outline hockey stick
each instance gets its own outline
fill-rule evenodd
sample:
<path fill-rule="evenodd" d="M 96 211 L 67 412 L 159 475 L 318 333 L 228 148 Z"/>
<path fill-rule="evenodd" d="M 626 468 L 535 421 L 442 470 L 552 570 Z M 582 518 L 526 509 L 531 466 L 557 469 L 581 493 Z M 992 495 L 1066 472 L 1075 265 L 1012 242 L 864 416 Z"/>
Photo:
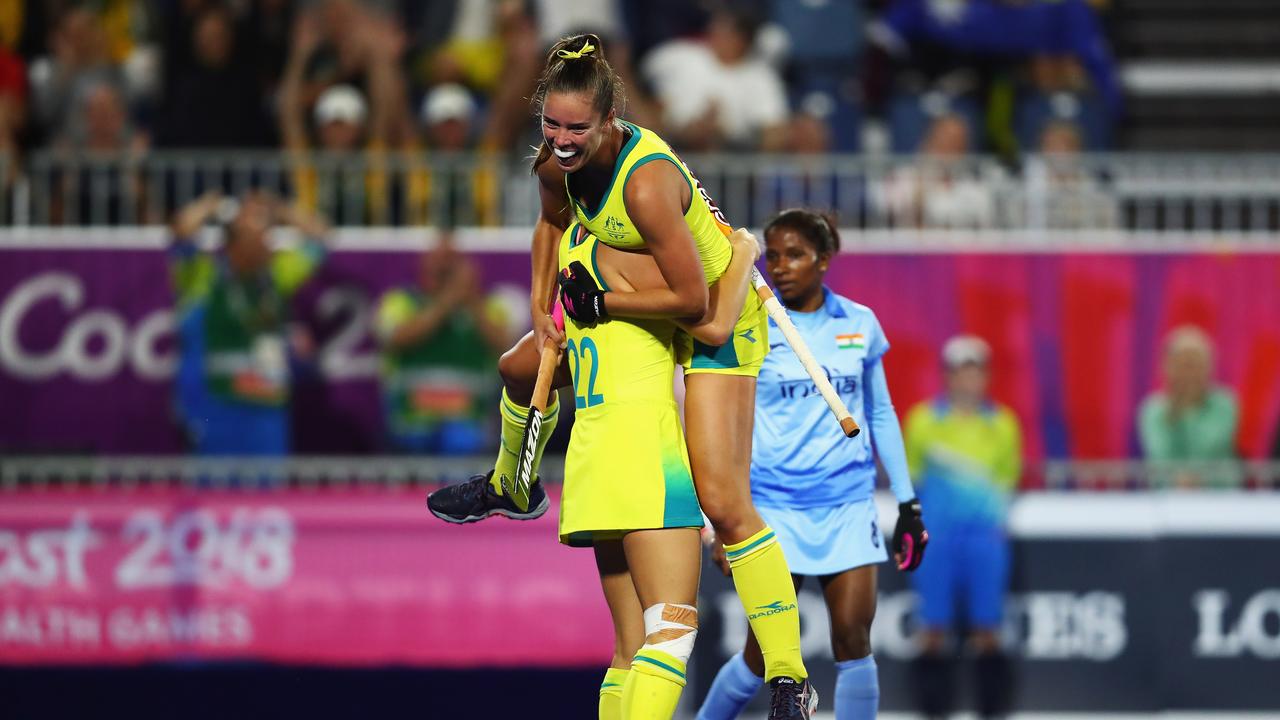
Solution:
<path fill-rule="evenodd" d="M 854 437 L 860 432 L 860 428 L 835 390 L 825 372 L 814 357 L 808 346 L 790 319 L 785 310 L 765 281 L 757 268 L 752 268 L 752 281 L 758 295 L 762 301 L 769 316 L 782 332 L 787 342 L 813 381 L 839 423 L 846 437 Z"/>
<path fill-rule="evenodd" d="M 531 485 L 534 479 L 533 461 L 541 430 L 545 411 L 548 404 L 552 381 L 560 358 L 559 348 L 552 342 L 548 341 L 542 349 L 536 382 L 525 426 L 514 480 L 510 480 L 504 475 L 501 479 L 504 490 L 522 512 L 528 511 Z"/>

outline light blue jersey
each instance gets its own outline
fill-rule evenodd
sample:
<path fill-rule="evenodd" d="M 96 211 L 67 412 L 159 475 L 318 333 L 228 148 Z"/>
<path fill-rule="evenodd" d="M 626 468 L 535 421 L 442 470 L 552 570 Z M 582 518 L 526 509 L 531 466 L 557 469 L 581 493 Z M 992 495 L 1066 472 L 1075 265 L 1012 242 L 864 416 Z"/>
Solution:
<path fill-rule="evenodd" d="M 887 390 L 881 358 L 890 346 L 872 309 L 835 294 L 825 286 L 823 306 L 813 313 L 788 312 L 791 318 L 863 431 L 855 438 L 845 437 L 817 389 L 779 331 L 770 332 L 771 349 L 758 378 L 750 487 L 756 504 L 767 507 L 808 508 L 839 505 L 870 498 L 874 490 L 877 455 L 885 469 L 899 502 L 914 498 L 898 421 Z"/>

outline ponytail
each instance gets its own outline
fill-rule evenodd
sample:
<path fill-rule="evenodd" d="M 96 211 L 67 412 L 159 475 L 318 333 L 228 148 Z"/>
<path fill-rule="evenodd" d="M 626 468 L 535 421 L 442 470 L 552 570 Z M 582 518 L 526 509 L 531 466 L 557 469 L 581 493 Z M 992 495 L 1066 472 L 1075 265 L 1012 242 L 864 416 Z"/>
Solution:
<path fill-rule="evenodd" d="M 551 92 L 566 92 L 585 93 L 591 96 L 593 109 L 603 117 L 614 111 L 620 112 L 625 104 L 625 95 L 621 82 L 603 54 L 603 44 L 597 35 L 586 33 L 562 38 L 549 50 L 544 70 L 539 79 L 533 102 L 537 115 L 541 115 L 546 96 Z M 550 158 L 550 150 L 542 143 L 534 160 L 533 170 Z"/>

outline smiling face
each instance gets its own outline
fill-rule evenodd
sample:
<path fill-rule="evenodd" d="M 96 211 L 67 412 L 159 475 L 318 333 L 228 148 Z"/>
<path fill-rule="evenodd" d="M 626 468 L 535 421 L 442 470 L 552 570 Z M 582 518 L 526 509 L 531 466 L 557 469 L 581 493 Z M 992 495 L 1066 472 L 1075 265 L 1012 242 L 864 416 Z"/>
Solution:
<path fill-rule="evenodd" d="M 567 174 L 583 168 L 608 136 L 608 130 L 616 117 L 612 111 L 603 117 L 593 108 L 591 95 L 587 93 L 553 92 L 547 94 L 543 104 L 542 131 L 545 142 L 559 168 Z"/>
<path fill-rule="evenodd" d="M 801 232 L 786 226 L 778 226 L 767 232 L 765 256 L 766 269 L 781 299 L 788 307 L 802 311 L 812 311 L 820 304 L 823 280 L 830 255 L 819 253 L 816 247 Z"/>

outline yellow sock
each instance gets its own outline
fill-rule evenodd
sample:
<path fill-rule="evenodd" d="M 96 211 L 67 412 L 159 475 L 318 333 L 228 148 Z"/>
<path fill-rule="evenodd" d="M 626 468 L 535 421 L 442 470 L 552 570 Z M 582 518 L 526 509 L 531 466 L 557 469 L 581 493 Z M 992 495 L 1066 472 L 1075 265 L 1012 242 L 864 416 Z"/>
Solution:
<path fill-rule="evenodd" d="M 795 590 L 785 558 L 772 530 L 767 526 L 759 532 L 740 543 L 725 546 L 738 596 L 743 605 L 751 628 L 760 645 L 766 666 L 765 681 L 781 676 L 802 680 L 808 676 L 801 656 L 799 620 Z"/>
<path fill-rule="evenodd" d="M 499 496 L 504 494 L 501 479 L 504 475 L 510 478 L 514 477 L 523 439 L 524 427 L 528 417 L 529 407 L 521 407 L 512 402 L 504 387 L 500 404 L 501 427 L 500 444 L 493 475 L 490 480 L 491 487 Z M 532 465 L 533 472 L 536 475 L 544 449 L 558 422 L 558 393 L 552 392 L 551 403 L 545 412 Z"/>
<path fill-rule="evenodd" d="M 670 720 L 674 714 L 685 683 L 686 664 L 667 653 L 655 649 L 642 647 L 634 657 L 631 670 L 628 674 L 624 686 L 621 707 L 623 720 Z"/>
<path fill-rule="evenodd" d="M 599 705 L 598 720 L 622 720 L 622 706 L 623 688 L 629 673 L 628 669 L 614 668 L 610 667 L 606 672 L 604 679 L 599 691 Z"/>

